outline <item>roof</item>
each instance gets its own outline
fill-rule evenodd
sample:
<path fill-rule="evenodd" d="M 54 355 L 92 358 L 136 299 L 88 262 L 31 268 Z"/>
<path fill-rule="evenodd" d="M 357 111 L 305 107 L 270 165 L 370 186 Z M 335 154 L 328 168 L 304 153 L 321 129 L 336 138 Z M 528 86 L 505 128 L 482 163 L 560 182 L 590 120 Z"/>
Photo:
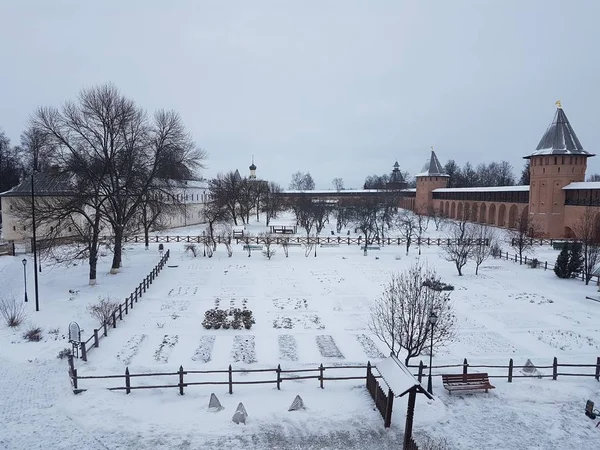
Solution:
<path fill-rule="evenodd" d="M 563 187 L 562 189 L 565 190 L 575 190 L 596 189 L 600 189 L 600 182 L 573 182 L 568 185 Z"/>
<path fill-rule="evenodd" d="M 505 186 L 483 187 L 476 187 L 454 188 L 441 188 L 435 189 L 432 191 L 438 193 L 441 192 L 527 192 L 531 189 L 529 185 L 520 185 L 518 186 Z"/>
<path fill-rule="evenodd" d="M 426 391 L 405 365 L 392 354 L 390 357 L 377 364 L 376 367 L 381 376 L 387 385 L 392 391 L 395 397 L 401 397 L 416 387 L 417 391 L 425 394 L 428 398 L 433 399 L 433 396 Z"/>
<path fill-rule="evenodd" d="M 429 159 L 424 166 L 422 172 L 416 175 L 417 177 L 422 176 L 449 176 L 444 173 L 443 168 L 440 163 L 434 151 L 432 149 L 431 154 Z"/>
<path fill-rule="evenodd" d="M 326 190 L 286 190 L 282 191 L 282 195 L 289 194 L 325 194 L 340 195 L 358 193 L 365 193 L 390 192 L 390 189 L 345 189 L 340 191 L 333 189 Z"/>
<path fill-rule="evenodd" d="M 71 195 L 75 193 L 70 182 L 70 176 L 67 174 L 58 174 L 38 173 L 34 175 L 34 193 L 38 196 L 51 195 L 55 196 L 60 195 Z M 26 176 L 19 184 L 10 190 L 0 194 L 0 197 L 23 197 L 31 194 L 31 176 Z"/>
<path fill-rule="evenodd" d="M 529 158 L 533 156 L 546 155 L 577 155 L 590 157 L 595 155 L 584 150 L 569 121 L 563 109 L 559 104 L 553 120 L 542 137 L 535 151 L 524 158 Z"/>

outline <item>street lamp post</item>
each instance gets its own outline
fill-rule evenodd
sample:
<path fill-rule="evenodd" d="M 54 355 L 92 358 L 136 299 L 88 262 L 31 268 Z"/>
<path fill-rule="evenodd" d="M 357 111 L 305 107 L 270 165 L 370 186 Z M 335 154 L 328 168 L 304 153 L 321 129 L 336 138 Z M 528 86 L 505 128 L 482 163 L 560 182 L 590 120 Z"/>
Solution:
<path fill-rule="evenodd" d="M 22 262 L 24 270 L 24 301 L 28 303 L 27 287 L 26 268 L 27 260 L 23 258 Z"/>
<path fill-rule="evenodd" d="M 430 394 L 433 394 L 432 385 L 432 364 L 433 342 L 433 335 L 435 324 L 437 323 L 438 317 L 434 311 L 431 312 L 428 318 L 428 322 L 430 327 L 431 338 L 430 345 L 429 371 L 428 380 L 428 387 L 427 389 Z"/>
<path fill-rule="evenodd" d="M 37 254 L 36 230 L 35 215 L 35 206 L 34 183 L 34 174 L 32 171 L 31 178 L 31 190 L 32 212 L 32 235 L 33 233 L 32 247 L 34 259 L 34 271 L 35 293 L 35 297 L 36 311 L 39 311 L 39 296 L 38 291 Z"/>

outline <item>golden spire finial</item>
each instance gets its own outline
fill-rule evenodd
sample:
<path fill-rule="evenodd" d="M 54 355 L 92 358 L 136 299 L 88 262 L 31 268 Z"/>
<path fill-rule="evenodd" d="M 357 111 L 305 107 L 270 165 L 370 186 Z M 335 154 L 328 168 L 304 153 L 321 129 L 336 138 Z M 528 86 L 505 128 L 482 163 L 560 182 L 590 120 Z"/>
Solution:
<path fill-rule="evenodd" d="M 556 105 L 558 109 L 562 109 L 562 105 L 560 100 L 558 100 L 555 102 L 555 106 Z"/>

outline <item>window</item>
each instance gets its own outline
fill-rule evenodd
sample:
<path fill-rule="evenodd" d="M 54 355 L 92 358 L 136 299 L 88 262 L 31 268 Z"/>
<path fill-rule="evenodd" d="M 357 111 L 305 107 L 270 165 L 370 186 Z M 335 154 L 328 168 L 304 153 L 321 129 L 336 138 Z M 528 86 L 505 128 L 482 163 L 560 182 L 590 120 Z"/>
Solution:
<path fill-rule="evenodd" d="M 560 173 L 560 167 L 558 167 L 558 173 Z"/>
<path fill-rule="evenodd" d="M 26 231 L 26 226 L 23 226 L 23 230 Z"/>
<path fill-rule="evenodd" d="M 13 231 L 16 231 L 16 226 L 13 226 Z"/>
<path fill-rule="evenodd" d="M 554 164 L 557 165 L 557 162 L 558 158 L 556 157 L 554 157 Z"/>
<path fill-rule="evenodd" d="M 72 231 L 72 227 L 68 227 L 68 231 L 71 232 Z"/>
<path fill-rule="evenodd" d="M 13 208 L 12 203 L 9 207 L 10 210 L 14 209 Z"/>

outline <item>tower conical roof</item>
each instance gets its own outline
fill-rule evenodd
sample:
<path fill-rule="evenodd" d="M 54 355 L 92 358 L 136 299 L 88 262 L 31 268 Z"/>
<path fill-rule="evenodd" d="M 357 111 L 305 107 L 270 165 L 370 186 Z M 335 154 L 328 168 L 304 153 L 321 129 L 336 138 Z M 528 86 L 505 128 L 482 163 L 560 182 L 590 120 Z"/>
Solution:
<path fill-rule="evenodd" d="M 589 157 L 594 155 L 584 150 L 567 117 L 559 102 L 557 102 L 558 107 L 553 120 L 547 129 L 534 152 L 524 158 L 529 158 L 533 156 L 544 155 L 570 155 L 585 156 Z"/>
<path fill-rule="evenodd" d="M 415 176 L 449 176 L 444 173 L 443 168 L 440 163 L 434 151 L 432 149 L 431 154 L 429 159 L 425 164 L 421 173 L 420 173 Z"/>

